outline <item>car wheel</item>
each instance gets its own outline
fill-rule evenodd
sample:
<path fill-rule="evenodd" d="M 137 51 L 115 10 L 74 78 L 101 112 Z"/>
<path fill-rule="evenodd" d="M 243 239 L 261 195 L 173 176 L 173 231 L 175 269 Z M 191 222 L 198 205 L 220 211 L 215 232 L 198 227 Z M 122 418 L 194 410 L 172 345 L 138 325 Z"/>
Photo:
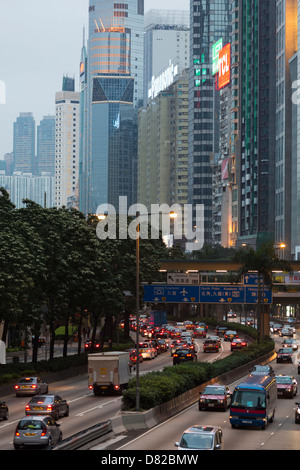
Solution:
<path fill-rule="evenodd" d="M 64 415 L 65 417 L 69 416 L 69 406 L 68 406 Z"/>
<path fill-rule="evenodd" d="M 53 438 L 49 437 L 48 444 L 47 443 L 47 448 L 51 449 L 53 444 L 52 443 L 52 439 Z"/>
<path fill-rule="evenodd" d="M 8 410 L 7 410 L 4 417 L 3 416 L 3 420 L 8 420 L 9 416 L 9 414 Z"/>

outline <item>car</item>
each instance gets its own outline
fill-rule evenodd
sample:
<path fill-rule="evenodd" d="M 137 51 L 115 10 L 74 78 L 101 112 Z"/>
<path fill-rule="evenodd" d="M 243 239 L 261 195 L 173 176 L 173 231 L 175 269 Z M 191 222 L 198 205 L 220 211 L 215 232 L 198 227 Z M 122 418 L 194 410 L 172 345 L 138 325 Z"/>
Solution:
<path fill-rule="evenodd" d="M 228 327 L 224 326 L 216 326 L 214 332 L 217 336 L 223 336 L 226 332 L 228 329 Z"/>
<path fill-rule="evenodd" d="M 231 351 L 243 349 L 243 348 L 247 347 L 247 341 L 245 339 L 235 338 L 231 343 Z"/>
<path fill-rule="evenodd" d="M 205 327 L 201 326 L 202 327 L 195 327 L 195 328 L 193 332 L 193 336 L 197 338 L 197 337 L 201 337 L 206 338 L 207 332 L 207 331 Z"/>
<path fill-rule="evenodd" d="M 213 351 L 218 352 L 220 347 L 220 343 L 216 340 L 212 339 L 206 339 L 203 344 L 203 352 L 209 352 Z"/>
<path fill-rule="evenodd" d="M 167 343 L 165 339 L 160 338 L 156 340 L 160 350 L 160 352 L 166 352 L 168 348 L 168 347 Z"/>
<path fill-rule="evenodd" d="M 293 353 L 293 349 L 291 348 L 280 348 L 277 353 L 276 363 L 283 362 L 293 362 L 293 357 L 292 359 Z"/>
<path fill-rule="evenodd" d="M 187 330 L 193 330 L 195 327 L 194 323 L 191 321 L 184 321 L 184 326 L 186 329 Z"/>
<path fill-rule="evenodd" d="M 231 311 L 230 310 L 227 314 L 227 317 L 230 318 L 236 318 L 237 316 L 237 314 L 235 312 Z"/>
<path fill-rule="evenodd" d="M 152 342 L 142 342 L 140 343 L 139 344 L 139 350 L 143 357 L 143 359 L 154 359 L 156 356 L 157 358 L 157 351 L 154 347 Z"/>
<path fill-rule="evenodd" d="M 170 346 L 170 352 L 172 357 L 176 350 L 177 348 L 178 350 L 181 346 L 182 348 L 185 343 L 186 345 L 185 341 L 182 341 L 178 339 L 178 340 L 173 341 Z"/>
<path fill-rule="evenodd" d="M 137 362 L 137 353 L 136 349 L 133 349 L 129 350 L 129 364 L 131 367 L 135 365 Z M 139 363 L 143 362 L 143 357 L 141 353 L 139 353 Z"/>
<path fill-rule="evenodd" d="M 177 349 L 173 355 L 173 365 L 176 365 L 185 362 L 189 362 L 193 361 L 193 362 L 197 361 L 197 355 L 194 351 L 189 348 L 183 348 L 181 349 Z"/>
<path fill-rule="evenodd" d="M 58 444 L 62 439 L 62 432 L 58 423 L 50 416 L 31 416 L 29 417 L 25 416 L 18 423 L 15 432 L 13 442 L 14 448 L 18 449 L 22 446 L 43 446 L 51 448 L 54 445 Z"/>
<path fill-rule="evenodd" d="M 95 352 L 100 351 L 100 342 L 97 340 L 95 340 L 93 346 L 91 340 L 86 340 L 84 344 L 84 351 L 87 352 Z"/>
<path fill-rule="evenodd" d="M 203 391 L 200 395 L 198 404 L 199 406 L 199 411 L 202 410 L 221 409 L 226 411 L 231 402 L 232 393 L 228 386 L 223 385 L 217 384 L 211 385 L 207 385 Z"/>
<path fill-rule="evenodd" d="M 284 375 L 276 375 L 275 377 L 277 388 L 277 396 L 280 397 L 288 397 L 292 398 L 297 394 L 298 388 L 296 379 L 292 376 Z"/>
<path fill-rule="evenodd" d="M 279 332 L 283 326 L 283 325 L 276 323 L 270 323 L 270 329 L 271 333 L 275 334 L 278 333 L 279 335 Z"/>
<path fill-rule="evenodd" d="M 8 420 L 9 414 L 8 406 L 7 406 L 6 402 L 2 401 L 0 401 L 0 418 L 3 420 Z"/>
<path fill-rule="evenodd" d="M 217 341 L 219 344 L 221 348 L 221 338 L 218 336 L 213 335 L 209 335 L 208 337 L 207 335 L 207 339 L 211 339 Z"/>
<path fill-rule="evenodd" d="M 296 410 L 295 411 L 295 423 L 298 424 L 300 423 L 300 404 L 299 402 L 295 402 L 295 403 L 297 406 Z"/>
<path fill-rule="evenodd" d="M 290 347 L 295 351 L 299 350 L 298 349 L 298 345 L 295 339 L 293 338 L 287 338 L 286 340 L 285 338 L 282 344 L 283 347 Z"/>
<path fill-rule="evenodd" d="M 286 327 L 282 328 L 279 332 L 279 336 L 282 337 L 286 336 L 289 337 L 293 337 L 294 333 L 293 329 L 289 327 Z"/>
<path fill-rule="evenodd" d="M 245 323 L 247 326 L 253 326 L 254 324 L 254 320 L 251 318 L 246 318 Z"/>
<path fill-rule="evenodd" d="M 265 365 L 256 365 L 251 369 L 249 371 L 251 375 L 266 375 L 275 376 L 275 373 L 272 367 L 273 366 Z"/>
<path fill-rule="evenodd" d="M 66 400 L 62 399 L 59 395 L 38 395 L 32 398 L 25 407 L 25 415 L 47 415 L 52 416 L 56 421 L 62 416 L 69 416 L 69 406 Z"/>
<path fill-rule="evenodd" d="M 17 396 L 31 395 L 42 394 L 47 394 L 48 392 L 48 384 L 39 377 L 23 377 L 19 379 L 17 383 L 14 387 L 16 395 Z"/>
<path fill-rule="evenodd" d="M 238 333 L 236 331 L 232 330 L 227 330 L 224 335 L 224 341 L 231 341 L 235 338 L 238 338 Z"/>
<path fill-rule="evenodd" d="M 180 450 L 221 450 L 223 443 L 223 437 L 222 428 L 218 426 L 213 426 L 207 425 L 203 426 L 199 425 L 195 425 L 190 427 L 184 431 L 181 438 L 179 442 L 175 442 L 175 446 Z"/>

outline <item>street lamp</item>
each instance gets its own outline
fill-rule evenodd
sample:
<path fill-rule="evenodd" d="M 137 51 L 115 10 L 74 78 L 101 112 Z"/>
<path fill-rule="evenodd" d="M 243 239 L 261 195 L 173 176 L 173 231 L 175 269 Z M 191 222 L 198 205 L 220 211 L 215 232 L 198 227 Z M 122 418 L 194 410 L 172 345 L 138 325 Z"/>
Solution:
<path fill-rule="evenodd" d="M 139 370 L 139 323 L 139 296 L 140 282 L 139 278 L 140 274 L 140 244 L 139 242 L 140 224 L 138 221 L 136 229 L 136 324 L 137 328 L 136 339 L 136 351 L 137 355 L 136 370 L 136 411 L 139 411 L 140 407 L 140 403 Z M 169 214 L 170 218 L 177 218 L 177 213 L 172 210 Z M 140 215 L 141 215 L 139 211 L 137 211 L 136 216 L 137 220 Z"/>

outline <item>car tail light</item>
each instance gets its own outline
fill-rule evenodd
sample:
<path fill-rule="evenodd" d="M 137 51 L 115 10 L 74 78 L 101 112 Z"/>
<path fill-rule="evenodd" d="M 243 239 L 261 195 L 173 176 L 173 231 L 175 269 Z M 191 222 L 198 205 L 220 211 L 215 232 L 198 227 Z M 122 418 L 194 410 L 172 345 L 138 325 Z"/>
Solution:
<path fill-rule="evenodd" d="M 187 357 L 191 357 L 192 355 L 191 354 L 187 354 Z"/>
<path fill-rule="evenodd" d="M 45 427 L 43 427 L 41 435 L 41 437 L 45 436 L 47 432 L 47 428 Z"/>
<path fill-rule="evenodd" d="M 236 345 L 236 342 L 232 342 L 232 345 Z"/>
<path fill-rule="evenodd" d="M 52 405 L 47 405 L 47 411 L 52 411 Z"/>
<path fill-rule="evenodd" d="M 25 410 L 30 410 L 30 406 L 28 404 L 25 406 Z"/>
<path fill-rule="evenodd" d="M 38 387 L 34 384 L 32 385 L 31 386 L 32 389 L 36 389 Z"/>
<path fill-rule="evenodd" d="M 120 386 L 119 385 L 115 385 L 114 388 L 115 390 L 119 390 L 120 388 Z"/>
<path fill-rule="evenodd" d="M 91 385 L 89 385 L 89 389 L 93 389 L 93 386 Z"/>
<path fill-rule="evenodd" d="M 14 385 L 16 386 L 13 388 L 18 389 L 21 388 L 17 385 Z"/>
<path fill-rule="evenodd" d="M 18 438 L 20 435 L 20 434 L 16 428 L 15 434 Z"/>

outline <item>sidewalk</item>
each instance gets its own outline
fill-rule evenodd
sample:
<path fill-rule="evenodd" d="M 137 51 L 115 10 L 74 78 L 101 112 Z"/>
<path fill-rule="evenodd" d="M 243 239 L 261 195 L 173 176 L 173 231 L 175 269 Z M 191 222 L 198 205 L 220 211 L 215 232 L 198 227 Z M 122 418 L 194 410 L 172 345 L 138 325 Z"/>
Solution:
<path fill-rule="evenodd" d="M 20 362 L 22 363 L 26 362 L 27 364 L 32 362 L 32 348 L 27 349 L 27 359 L 25 362 L 25 351 L 21 351 L 9 352 L 6 353 L 6 363 Z M 38 361 L 45 360 L 49 359 L 49 346 L 44 345 L 38 349 Z M 68 355 L 77 354 L 78 350 L 78 342 L 72 342 L 68 344 Z M 58 357 L 62 356 L 63 352 L 63 344 L 55 344 L 54 353 L 54 357 Z M 83 353 L 83 343 L 81 346 L 81 350 Z"/>

